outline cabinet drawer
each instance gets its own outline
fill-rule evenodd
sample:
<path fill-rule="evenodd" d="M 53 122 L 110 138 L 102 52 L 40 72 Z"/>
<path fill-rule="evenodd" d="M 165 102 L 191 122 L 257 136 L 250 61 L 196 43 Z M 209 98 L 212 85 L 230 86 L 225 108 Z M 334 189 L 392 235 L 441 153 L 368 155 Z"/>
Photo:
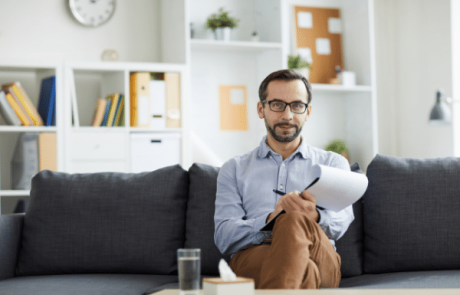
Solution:
<path fill-rule="evenodd" d="M 125 160 L 126 157 L 125 152 L 125 135 L 122 133 L 102 133 L 99 132 L 95 133 L 76 133 L 72 135 L 71 142 L 71 154 L 72 160 Z"/>

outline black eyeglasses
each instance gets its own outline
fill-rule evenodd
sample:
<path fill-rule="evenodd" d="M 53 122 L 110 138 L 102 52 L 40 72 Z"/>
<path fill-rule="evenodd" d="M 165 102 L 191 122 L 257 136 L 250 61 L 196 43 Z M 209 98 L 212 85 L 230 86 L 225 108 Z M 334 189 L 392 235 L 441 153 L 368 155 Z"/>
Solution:
<path fill-rule="evenodd" d="M 262 103 L 268 103 L 271 110 L 275 112 L 284 112 L 287 105 L 289 105 L 291 112 L 295 113 L 296 114 L 303 114 L 306 110 L 308 106 L 308 104 L 301 102 L 294 102 L 288 103 L 281 101 L 275 100 L 269 101 L 263 100 Z"/>

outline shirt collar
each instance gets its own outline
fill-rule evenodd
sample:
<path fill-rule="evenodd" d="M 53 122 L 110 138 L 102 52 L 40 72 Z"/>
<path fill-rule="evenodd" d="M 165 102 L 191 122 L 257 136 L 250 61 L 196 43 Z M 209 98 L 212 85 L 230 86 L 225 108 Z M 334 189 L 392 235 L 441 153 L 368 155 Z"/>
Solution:
<path fill-rule="evenodd" d="M 270 153 L 276 154 L 268 145 L 266 141 L 267 139 L 267 135 L 265 135 L 262 139 L 259 146 L 259 151 L 258 155 L 262 158 L 266 158 Z M 295 152 L 290 156 L 292 157 L 297 156 L 295 155 L 299 154 L 305 159 L 307 159 L 308 150 L 308 146 L 303 138 L 302 137 L 301 143 Z"/>

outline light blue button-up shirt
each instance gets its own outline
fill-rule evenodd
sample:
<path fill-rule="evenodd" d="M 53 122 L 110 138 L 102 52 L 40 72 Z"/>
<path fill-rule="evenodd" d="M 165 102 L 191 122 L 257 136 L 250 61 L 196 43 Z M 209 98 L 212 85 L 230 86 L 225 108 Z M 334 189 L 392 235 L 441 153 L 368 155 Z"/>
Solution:
<path fill-rule="evenodd" d="M 281 195 L 274 193 L 274 189 L 287 193 L 295 190 L 302 191 L 314 180 L 310 172 L 313 165 L 320 164 L 350 171 L 348 162 L 345 158 L 335 153 L 326 151 L 307 145 L 303 139 L 296 151 L 283 161 L 282 156 L 276 153 L 267 145 L 265 136 L 258 147 L 249 153 L 231 159 L 222 166 L 217 179 L 217 190 L 215 208 L 215 233 L 214 237 L 216 245 L 223 254 L 235 254 L 238 249 L 250 244 L 259 244 L 264 240 L 271 236 L 271 232 L 260 232 L 261 228 L 265 225 L 268 215 L 273 212 Z M 333 244 L 345 233 L 354 218 L 352 206 L 350 206 L 337 213 L 326 209 L 322 210 L 318 209 L 320 217 L 319 224 Z"/>

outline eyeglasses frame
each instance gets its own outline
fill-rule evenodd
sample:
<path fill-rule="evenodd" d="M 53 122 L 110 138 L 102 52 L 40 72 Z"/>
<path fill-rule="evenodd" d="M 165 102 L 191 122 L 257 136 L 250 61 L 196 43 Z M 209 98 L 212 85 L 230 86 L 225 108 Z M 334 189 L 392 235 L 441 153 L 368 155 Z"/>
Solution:
<path fill-rule="evenodd" d="M 269 105 L 269 109 L 274 112 L 284 112 L 287 106 L 289 105 L 290 111 L 295 114 L 304 114 L 308 108 L 309 103 L 297 102 L 293 102 L 289 103 L 279 100 L 270 100 L 272 101 L 263 100 L 262 103 L 266 103 Z M 300 103 L 306 106 L 304 111 L 302 113 L 294 112 L 292 109 L 291 104 L 297 104 L 295 103 Z M 276 110 L 271 109 L 271 103 L 273 103 L 274 102 L 281 102 L 285 104 L 285 105 L 284 109 L 279 111 L 274 111 Z"/>

